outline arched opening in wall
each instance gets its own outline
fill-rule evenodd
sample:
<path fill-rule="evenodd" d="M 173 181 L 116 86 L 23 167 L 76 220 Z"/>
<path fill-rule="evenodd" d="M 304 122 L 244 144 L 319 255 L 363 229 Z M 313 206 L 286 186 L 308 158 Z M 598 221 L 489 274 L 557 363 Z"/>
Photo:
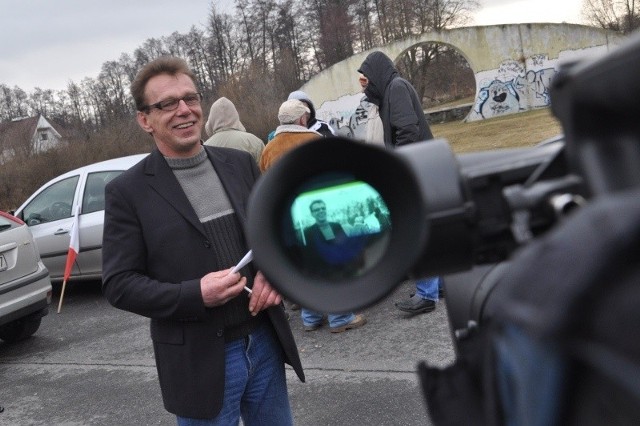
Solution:
<path fill-rule="evenodd" d="M 438 118 L 437 121 L 444 121 L 462 119 L 467 115 L 476 93 L 476 84 L 474 72 L 466 58 L 453 46 L 444 43 L 431 42 L 418 45 L 415 45 L 408 49 L 396 59 L 396 66 L 403 77 L 412 83 L 422 100 L 423 108 L 427 111 L 453 108 L 461 110 Z"/>

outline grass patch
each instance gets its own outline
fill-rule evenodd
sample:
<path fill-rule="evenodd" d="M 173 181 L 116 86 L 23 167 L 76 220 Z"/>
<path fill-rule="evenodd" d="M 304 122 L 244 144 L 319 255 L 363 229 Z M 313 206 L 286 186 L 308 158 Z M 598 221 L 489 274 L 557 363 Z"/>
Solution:
<path fill-rule="evenodd" d="M 467 152 L 505 148 L 533 146 L 542 141 L 562 133 L 560 122 L 551 114 L 549 107 L 490 119 L 466 123 L 462 121 L 430 125 L 435 138 L 443 138 L 448 140 L 454 152 Z"/>

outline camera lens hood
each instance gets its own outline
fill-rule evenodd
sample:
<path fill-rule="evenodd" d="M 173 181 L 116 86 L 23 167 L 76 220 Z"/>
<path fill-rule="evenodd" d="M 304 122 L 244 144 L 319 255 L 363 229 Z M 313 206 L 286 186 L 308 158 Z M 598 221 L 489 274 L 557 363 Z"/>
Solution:
<path fill-rule="evenodd" d="M 334 136 L 307 143 L 287 153 L 258 180 L 249 200 L 247 224 L 247 234 L 256 264 L 275 288 L 287 298 L 305 307 L 322 312 L 333 313 L 345 312 L 369 306 L 388 294 L 406 277 L 407 273 L 420 255 L 427 240 L 429 228 L 426 202 L 420 187 L 408 162 L 383 148 Z M 366 267 L 356 273 L 337 276 L 334 268 L 328 267 L 311 275 L 290 253 L 291 245 L 299 241 L 302 227 L 294 223 L 291 214 L 293 204 L 305 191 L 320 194 L 325 190 L 336 187 L 336 176 L 341 184 L 357 188 L 356 183 L 373 190 L 387 207 L 391 225 L 374 244 L 375 253 L 366 252 Z"/>

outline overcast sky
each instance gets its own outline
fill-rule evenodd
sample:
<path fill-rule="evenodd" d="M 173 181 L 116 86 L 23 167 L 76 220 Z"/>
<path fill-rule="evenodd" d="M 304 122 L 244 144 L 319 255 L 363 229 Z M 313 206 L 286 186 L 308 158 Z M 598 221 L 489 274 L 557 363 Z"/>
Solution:
<path fill-rule="evenodd" d="M 147 39 L 167 36 L 174 32 L 185 33 L 193 26 L 204 28 L 212 3 L 220 11 L 233 12 L 233 0 L 108 0 L 104 1 L 70 0 L 0 0 L 0 83 L 12 87 L 17 86 L 30 93 L 34 88 L 64 90 L 70 80 L 79 83 L 85 77 L 96 78 L 104 62 L 118 59 L 122 53 L 130 54 Z M 581 23 L 581 0 L 480 0 L 482 7 L 477 13 L 473 25 L 484 25 L 531 22 L 558 22 Z"/>

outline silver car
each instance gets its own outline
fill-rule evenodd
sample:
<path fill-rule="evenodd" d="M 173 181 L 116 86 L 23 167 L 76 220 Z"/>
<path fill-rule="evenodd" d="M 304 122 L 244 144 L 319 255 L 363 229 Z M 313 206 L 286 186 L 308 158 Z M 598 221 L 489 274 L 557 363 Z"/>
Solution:
<path fill-rule="evenodd" d="M 0 339 L 9 342 L 13 342 L 25 339 L 35 333 L 39 328 L 42 317 L 48 313 L 48 308 L 51 301 L 52 289 L 48 271 L 40 259 L 32 236 L 29 229 L 23 221 L 7 213 L 0 211 Z"/>
<path fill-rule="evenodd" d="M 114 178 L 144 158 L 147 154 L 139 154 L 109 160 L 85 166 L 68 172 L 51 180 L 42 186 L 16 210 L 15 215 L 27 223 L 33 235 L 41 258 L 48 270 L 53 282 L 62 281 L 70 242 L 70 232 L 74 219 L 75 212 L 79 210 L 79 252 L 72 270 L 70 280 L 92 280 L 101 278 L 102 258 L 102 241 L 104 217 L 104 196 L 105 185 Z"/>

